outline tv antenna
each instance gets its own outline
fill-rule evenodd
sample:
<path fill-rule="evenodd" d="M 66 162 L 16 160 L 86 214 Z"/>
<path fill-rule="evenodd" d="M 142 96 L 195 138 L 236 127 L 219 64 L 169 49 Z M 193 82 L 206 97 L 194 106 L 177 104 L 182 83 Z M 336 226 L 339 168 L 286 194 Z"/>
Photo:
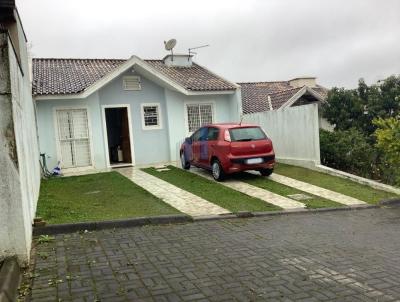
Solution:
<path fill-rule="evenodd" d="M 172 59 L 173 62 L 173 49 L 176 45 L 177 41 L 176 39 L 171 39 L 167 41 L 164 41 L 165 48 L 167 51 L 171 51 Z"/>
<path fill-rule="evenodd" d="M 198 53 L 193 51 L 193 50 L 203 48 L 211 46 L 208 44 L 206 45 L 204 45 L 191 48 L 188 48 L 188 52 L 189 54 L 188 61 L 190 57 L 193 53 L 194 55 Z"/>

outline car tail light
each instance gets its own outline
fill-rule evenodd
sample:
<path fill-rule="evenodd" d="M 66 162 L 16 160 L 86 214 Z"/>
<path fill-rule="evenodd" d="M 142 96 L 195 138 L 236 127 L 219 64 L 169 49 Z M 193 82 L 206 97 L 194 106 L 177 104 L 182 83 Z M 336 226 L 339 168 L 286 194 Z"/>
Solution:
<path fill-rule="evenodd" d="M 228 142 L 231 142 L 231 139 L 229 130 L 225 130 L 224 135 L 224 140 Z"/>

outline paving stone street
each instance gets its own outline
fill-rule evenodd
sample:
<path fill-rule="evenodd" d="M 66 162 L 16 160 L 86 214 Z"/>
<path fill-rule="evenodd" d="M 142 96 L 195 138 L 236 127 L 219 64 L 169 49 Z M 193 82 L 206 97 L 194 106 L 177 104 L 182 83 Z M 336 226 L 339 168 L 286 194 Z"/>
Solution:
<path fill-rule="evenodd" d="M 94 232 L 57 235 L 55 240 L 48 243 L 37 244 L 34 250 L 36 264 L 31 301 L 400 301 L 400 208 L 375 209 L 311 213 L 243 219 L 230 219 L 171 225 L 102 230 Z"/>

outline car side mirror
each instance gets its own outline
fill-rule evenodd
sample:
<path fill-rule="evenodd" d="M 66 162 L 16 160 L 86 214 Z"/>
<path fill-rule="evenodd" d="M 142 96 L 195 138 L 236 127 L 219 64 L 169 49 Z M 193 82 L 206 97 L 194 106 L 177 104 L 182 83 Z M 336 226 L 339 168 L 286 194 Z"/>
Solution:
<path fill-rule="evenodd" d="M 192 144 L 192 138 L 190 137 L 186 137 L 185 139 L 185 143 L 190 144 Z"/>

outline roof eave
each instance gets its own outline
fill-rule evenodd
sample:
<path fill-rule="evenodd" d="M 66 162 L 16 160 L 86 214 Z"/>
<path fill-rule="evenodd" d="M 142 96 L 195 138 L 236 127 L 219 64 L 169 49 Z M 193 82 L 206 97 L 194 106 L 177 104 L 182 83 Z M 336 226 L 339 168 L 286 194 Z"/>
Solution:
<path fill-rule="evenodd" d="M 36 95 L 34 96 L 35 100 L 43 100 L 66 99 L 82 99 L 87 97 L 104 86 L 130 68 L 136 65 L 157 78 L 162 82 L 170 89 L 181 93 L 188 96 L 201 95 L 233 94 L 240 86 L 227 81 L 229 83 L 235 88 L 231 90 L 211 90 L 197 91 L 189 90 L 179 84 L 161 73 L 143 60 L 136 56 L 133 56 L 110 73 L 106 75 L 79 93 L 67 94 L 58 94 Z"/>
<path fill-rule="evenodd" d="M 83 95 L 83 93 L 76 93 L 74 94 L 47 94 L 33 95 L 33 98 L 38 101 L 41 100 L 51 100 L 64 99 L 62 100 L 69 99 L 82 99 L 87 97 L 89 95 Z M 207 91 L 189 91 L 187 89 L 185 95 L 190 96 L 211 95 L 230 95 L 235 93 L 235 90 L 229 90 Z"/>
<path fill-rule="evenodd" d="M 309 93 L 317 99 L 318 101 L 323 103 L 326 102 L 324 98 L 319 94 L 316 92 L 311 88 L 307 86 L 304 86 L 296 93 L 286 102 L 279 108 L 276 110 L 281 110 L 285 108 L 289 107 L 295 103 L 298 99 L 306 93 Z"/>

